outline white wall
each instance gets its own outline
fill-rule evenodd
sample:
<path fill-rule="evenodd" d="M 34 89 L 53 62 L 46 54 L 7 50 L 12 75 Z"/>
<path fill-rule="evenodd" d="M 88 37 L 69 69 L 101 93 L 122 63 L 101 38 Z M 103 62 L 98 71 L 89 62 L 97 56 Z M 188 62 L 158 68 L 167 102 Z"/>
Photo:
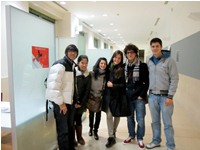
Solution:
<path fill-rule="evenodd" d="M 193 78 L 185 75 L 179 74 L 179 82 L 176 94 L 175 95 L 174 99 L 179 106 L 181 106 L 191 120 L 191 122 L 195 123 L 200 129 L 200 115 L 199 111 L 200 101 L 200 91 L 199 93 L 200 85 L 200 80 L 196 79 Z M 175 108 L 176 110 L 176 105 Z"/>
<path fill-rule="evenodd" d="M 70 37 L 71 31 L 71 24 L 69 23 L 71 19 L 71 14 L 66 12 L 62 17 L 63 17 L 62 20 L 56 20 L 55 24 L 56 32 L 56 37 L 63 37 L 67 38 L 65 37 Z"/>
<path fill-rule="evenodd" d="M 75 32 L 78 32 L 79 23 L 79 19 L 71 14 L 71 22 L 70 20 L 71 24 L 70 22 L 71 26 L 71 37 L 77 37 L 77 33 Z"/>

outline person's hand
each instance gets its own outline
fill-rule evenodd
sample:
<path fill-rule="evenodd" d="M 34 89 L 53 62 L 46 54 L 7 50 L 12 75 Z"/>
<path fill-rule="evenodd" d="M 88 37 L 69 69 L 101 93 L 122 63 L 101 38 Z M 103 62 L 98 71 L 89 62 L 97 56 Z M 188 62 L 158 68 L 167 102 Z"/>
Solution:
<path fill-rule="evenodd" d="M 138 96 L 138 98 L 139 100 L 144 99 L 140 96 Z"/>
<path fill-rule="evenodd" d="M 113 87 L 113 86 L 112 82 L 108 81 L 107 84 L 108 87 Z"/>
<path fill-rule="evenodd" d="M 76 109 L 81 107 L 81 105 L 77 104 L 75 104 L 75 107 Z"/>
<path fill-rule="evenodd" d="M 59 104 L 60 109 L 60 113 L 62 113 L 63 111 L 64 116 L 67 112 L 67 108 L 65 103 L 64 103 L 60 105 Z"/>
<path fill-rule="evenodd" d="M 168 106 L 172 105 L 173 104 L 173 100 L 169 98 L 166 98 L 165 105 Z"/>

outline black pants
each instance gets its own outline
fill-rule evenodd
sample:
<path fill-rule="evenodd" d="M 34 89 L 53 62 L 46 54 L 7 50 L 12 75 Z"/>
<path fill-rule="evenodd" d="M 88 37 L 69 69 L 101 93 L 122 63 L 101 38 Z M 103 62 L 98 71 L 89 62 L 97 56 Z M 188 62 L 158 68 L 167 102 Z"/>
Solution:
<path fill-rule="evenodd" d="M 76 113 L 74 117 L 74 125 L 79 126 L 83 125 L 82 124 L 82 114 L 80 114 Z"/>
<path fill-rule="evenodd" d="M 59 150 L 74 150 L 74 146 L 73 143 L 74 139 L 73 124 L 73 120 L 74 116 L 73 111 L 71 107 L 71 105 L 66 104 L 68 110 L 66 114 L 60 113 L 60 109 L 58 104 L 53 103 L 54 109 L 54 114 L 56 122 L 57 139 L 59 148 Z"/>
<path fill-rule="evenodd" d="M 97 132 L 98 132 L 99 124 L 100 126 L 101 115 L 101 111 L 94 113 L 96 112 L 93 112 L 89 111 L 89 125 L 90 129 L 93 129 L 94 127 L 94 131 Z M 95 121 L 95 125 L 94 122 L 94 114 L 96 114 Z"/>

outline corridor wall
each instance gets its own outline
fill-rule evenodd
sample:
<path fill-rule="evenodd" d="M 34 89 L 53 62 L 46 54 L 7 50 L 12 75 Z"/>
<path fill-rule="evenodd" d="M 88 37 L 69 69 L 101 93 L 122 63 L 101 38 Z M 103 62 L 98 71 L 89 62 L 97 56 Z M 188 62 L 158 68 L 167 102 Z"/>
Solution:
<path fill-rule="evenodd" d="M 179 73 L 179 82 L 178 86 L 177 91 L 174 98 L 178 105 L 180 105 L 185 111 L 185 113 L 198 128 L 200 128 L 200 115 L 199 111 L 200 101 L 200 91 L 199 93 L 200 85 L 200 43 L 199 45 L 200 37 L 200 31 L 199 31 L 183 39 L 172 44 L 171 47 L 172 56 L 174 59 L 176 61 Z"/>

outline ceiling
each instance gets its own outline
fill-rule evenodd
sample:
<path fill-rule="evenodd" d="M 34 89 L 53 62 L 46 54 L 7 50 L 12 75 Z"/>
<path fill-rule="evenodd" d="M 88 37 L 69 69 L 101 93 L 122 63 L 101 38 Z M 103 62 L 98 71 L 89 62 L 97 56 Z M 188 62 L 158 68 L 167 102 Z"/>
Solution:
<path fill-rule="evenodd" d="M 175 11 L 180 17 L 176 19 L 183 19 L 195 13 L 200 20 L 200 2 L 191 2 L 159 1 L 66 1 L 62 5 L 60 1 L 55 3 L 59 4 L 62 7 L 70 12 L 75 16 L 79 18 L 84 24 L 88 25 L 95 31 L 106 39 L 113 42 L 119 47 L 124 47 L 125 44 L 130 43 L 134 43 L 140 47 L 138 48 L 146 48 L 146 45 L 148 45 L 150 39 L 156 36 L 160 37 L 164 40 L 170 40 L 170 31 L 172 27 L 169 26 L 170 19 Z"/>

